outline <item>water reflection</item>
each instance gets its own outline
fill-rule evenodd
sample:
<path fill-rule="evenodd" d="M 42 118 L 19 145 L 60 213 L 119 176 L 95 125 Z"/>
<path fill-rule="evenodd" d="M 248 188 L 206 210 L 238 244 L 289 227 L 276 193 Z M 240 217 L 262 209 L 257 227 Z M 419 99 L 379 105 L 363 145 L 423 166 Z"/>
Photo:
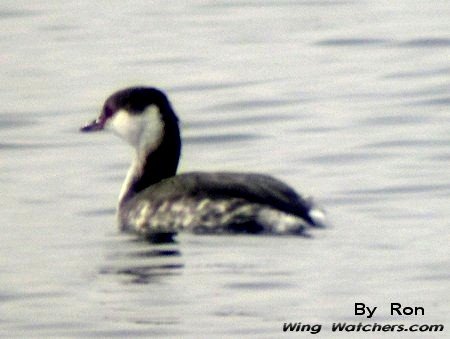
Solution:
<path fill-rule="evenodd" d="M 449 47 L 450 45 L 450 39 L 446 38 L 425 37 L 427 38 L 421 38 L 408 40 L 403 42 L 399 44 L 401 47 L 412 47 L 416 48 L 431 47 Z"/>
<path fill-rule="evenodd" d="M 39 14 L 38 12 L 29 10 L 21 9 L 1 9 L 0 12 L 0 19 L 14 19 L 28 17 L 35 16 Z"/>
<path fill-rule="evenodd" d="M 223 81 L 218 82 L 212 82 L 190 83 L 186 85 L 181 85 L 177 84 L 172 86 L 168 88 L 168 91 L 172 93 L 200 92 L 217 90 L 232 89 L 247 87 L 254 85 L 258 85 L 268 82 L 256 81 L 257 80 L 251 81 L 246 80 L 236 81 Z"/>
<path fill-rule="evenodd" d="M 320 46 L 343 46 L 347 47 L 352 46 L 359 46 L 382 45 L 386 44 L 390 41 L 385 39 L 369 38 L 336 38 L 332 39 L 328 39 L 319 41 L 316 44 Z"/>
<path fill-rule="evenodd" d="M 194 144 L 192 143 L 199 144 L 210 144 L 215 143 L 213 144 L 233 143 L 253 140 L 259 138 L 259 135 L 246 134 L 230 133 L 228 134 L 216 135 L 193 136 L 187 136 L 183 139 L 187 144 L 189 143 Z"/>
<path fill-rule="evenodd" d="M 108 246 L 109 253 L 105 256 L 105 264 L 100 267 L 99 272 L 102 275 L 113 275 L 119 277 L 122 283 L 129 284 L 147 284 L 159 281 L 162 277 L 181 274 L 181 269 L 185 266 L 181 261 L 181 254 L 177 243 L 154 243 L 141 239 L 134 238 L 125 240 L 121 237 L 120 246 Z"/>

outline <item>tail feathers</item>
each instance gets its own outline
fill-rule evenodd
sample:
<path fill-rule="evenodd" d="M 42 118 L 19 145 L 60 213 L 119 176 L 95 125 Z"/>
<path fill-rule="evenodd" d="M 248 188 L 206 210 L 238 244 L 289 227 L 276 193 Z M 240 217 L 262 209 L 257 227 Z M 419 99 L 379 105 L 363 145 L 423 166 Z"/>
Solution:
<path fill-rule="evenodd" d="M 305 198 L 308 203 L 309 207 L 308 215 L 310 219 L 311 222 L 312 220 L 312 226 L 322 228 L 327 226 L 327 220 L 325 211 L 314 201 L 312 197 Z"/>

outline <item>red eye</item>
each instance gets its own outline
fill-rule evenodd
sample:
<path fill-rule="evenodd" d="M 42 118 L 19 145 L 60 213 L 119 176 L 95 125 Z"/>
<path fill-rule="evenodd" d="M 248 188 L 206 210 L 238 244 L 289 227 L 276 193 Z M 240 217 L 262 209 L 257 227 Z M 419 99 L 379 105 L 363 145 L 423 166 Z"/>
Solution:
<path fill-rule="evenodd" d="M 105 106 L 103 110 L 102 115 L 105 119 L 106 117 L 105 121 L 108 117 L 109 118 L 114 114 L 114 110 L 109 106 Z"/>

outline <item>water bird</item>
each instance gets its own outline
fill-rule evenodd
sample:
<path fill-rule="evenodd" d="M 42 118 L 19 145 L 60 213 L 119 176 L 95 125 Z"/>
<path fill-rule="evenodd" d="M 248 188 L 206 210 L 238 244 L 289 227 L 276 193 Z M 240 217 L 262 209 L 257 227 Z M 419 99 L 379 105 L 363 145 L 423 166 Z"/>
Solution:
<path fill-rule="evenodd" d="M 324 225 L 324 212 L 309 198 L 304 198 L 285 183 L 269 175 L 255 173 L 225 172 L 193 172 L 177 174 L 181 148 L 179 120 L 170 102 L 164 92 L 154 87 L 131 87 L 117 91 L 107 98 L 98 118 L 81 128 L 81 132 L 92 132 L 104 130 L 111 130 L 134 148 L 134 157 L 121 190 L 117 212 L 119 225 L 122 231 L 136 233 L 148 239 L 170 241 L 180 230 L 202 234 L 228 234 L 233 233 L 291 235 L 305 235 L 307 230 Z"/>

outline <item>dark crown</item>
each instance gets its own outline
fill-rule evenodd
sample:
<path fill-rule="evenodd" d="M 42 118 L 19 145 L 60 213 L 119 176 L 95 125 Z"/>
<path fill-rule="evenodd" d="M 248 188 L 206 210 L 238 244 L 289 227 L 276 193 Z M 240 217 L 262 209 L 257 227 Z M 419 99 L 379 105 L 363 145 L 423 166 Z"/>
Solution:
<path fill-rule="evenodd" d="M 165 94 L 158 89 L 150 87 L 130 87 L 113 93 L 105 102 L 102 113 L 106 118 L 108 118 L 115 114 L 119 109 L 124 109 L 131 114 L 141 114 L 149 105 L 156 105 L 159 109 L 163 118 L 176 118 L 175 114 Z"/>

